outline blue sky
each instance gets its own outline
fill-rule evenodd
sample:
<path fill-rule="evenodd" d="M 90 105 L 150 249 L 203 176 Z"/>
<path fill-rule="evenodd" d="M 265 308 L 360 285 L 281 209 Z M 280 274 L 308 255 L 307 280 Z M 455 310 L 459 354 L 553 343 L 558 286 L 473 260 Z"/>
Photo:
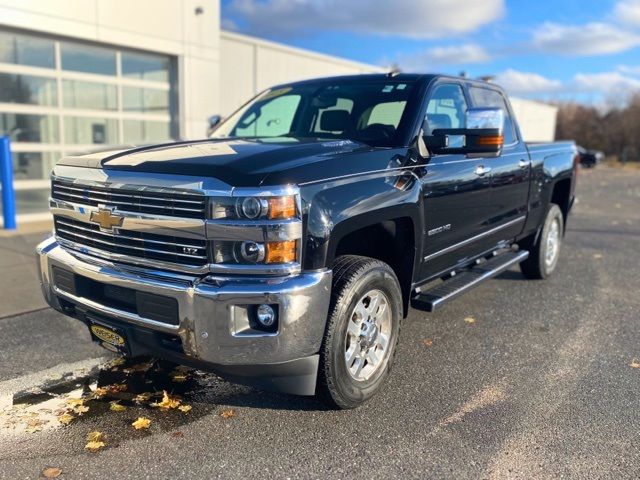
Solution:
<path fill-rule="evenodd" d="M 640 0 L 429 0 L 222 0 L 223 27 L 312 50 L 378 65 L 398 65 L 403 71 L 458 73 L 464 70 L 471 76 L 491 75 L 514 95 L 544 99 L 562 99 L 596 103 L 619 100 L 640 89 Z"/>

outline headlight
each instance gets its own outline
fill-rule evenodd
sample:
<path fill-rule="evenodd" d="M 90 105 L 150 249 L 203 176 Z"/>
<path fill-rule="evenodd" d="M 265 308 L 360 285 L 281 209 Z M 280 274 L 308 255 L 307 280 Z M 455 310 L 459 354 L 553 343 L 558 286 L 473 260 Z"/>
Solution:
<path fill-rule="evenodd" d="M 265 242 L 241 241 L 213 241 L 213 259 L 216 264 L 246 264 L 250 265 L 261 264 L 276 264 L 291 263 L 296 261 L 298 256 L 298 240 Z"/>
<path fill-rule="evenodd" d="M 244 219 L 249 220 L 273 220 L 290 219 L 296 217 L 298 214 L 296 202 L 296 197 L 292 195 L 287 196 L 269 197 L 213 197 L 210 199 L 209 218 L 213 220 L 223 219 L 232 220 L 240 220 Z"/>

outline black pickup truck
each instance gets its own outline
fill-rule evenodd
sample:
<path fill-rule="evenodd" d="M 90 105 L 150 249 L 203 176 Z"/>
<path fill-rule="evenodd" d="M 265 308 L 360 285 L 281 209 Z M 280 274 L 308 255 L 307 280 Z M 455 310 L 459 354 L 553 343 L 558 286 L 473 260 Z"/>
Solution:
<path fill-rule="evenodd" d="M 44 296 L 52 307 L 87 324 L 94 340 L 123 355 L 151 355 L 213 371 L 232 381 L 302 395 L 318 394 L 331 406 L 351 409 L 373 396 L 391 371 L 401 322 L 411 306 L 430 311 L 517 263 L 526 278 L 544 279 L 555 271 L 565 227 L 574 198 L 577 153 L 574 143 L 525 144 L 506 96 L 498 86 L 480 81 L 436 75 L 376 74 L 321 79 L 281 85 L 261 93 L 224 121 L 207 140 L 139 147 L 63 158 L 53 172 L 50 204 L 55 226 L 54 235 L 37 247 Z"/>

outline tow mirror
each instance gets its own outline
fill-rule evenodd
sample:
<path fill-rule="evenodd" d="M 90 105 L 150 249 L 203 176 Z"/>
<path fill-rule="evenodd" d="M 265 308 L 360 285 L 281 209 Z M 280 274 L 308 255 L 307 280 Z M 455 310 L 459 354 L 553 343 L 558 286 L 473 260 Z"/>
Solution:
<path fill-rule="evenodd" d="M 207 120 L 208 124 L 207 131 L 207 136 L 210 136 L 222 122 L 222 116 L 216 114 L 216 115 L 209 116 Z"/>
<path fill-rule="evenodd" d="M 503 132 L 504 128 L 504 111 L 500 108 L 472 108 L 466 112 L 466 128 L 446 128 L 433 130 L 432 135 L 425 137 L 425 144 L 438 153 L 453 153 L 497 155 L 501 153 L 504 142 Z"/>

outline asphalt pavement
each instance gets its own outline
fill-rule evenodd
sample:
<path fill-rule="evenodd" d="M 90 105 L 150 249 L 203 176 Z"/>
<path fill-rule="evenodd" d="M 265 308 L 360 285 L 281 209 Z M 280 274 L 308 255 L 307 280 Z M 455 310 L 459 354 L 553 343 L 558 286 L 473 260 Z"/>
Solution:
<path fill-rule="evenodd" d="M 640 258 L 640 172 L 603 168 L 580 172 L 577 204 L 572 215 L 556 275 L 546 281 L 528 281 L 514 268 L 432 314 L 413 310 L 404 323 L 394 373 L 382 393 L 356 411 L 327 411 L 315 399 L 269 393 L 231 384 L 202 372 L 175 370 L 173 366 L 151 361 L 105 367 L 114 357 L 90 342 L 88 333 L 79 322 L 42 307 L 34 274 L 24 274 L 18 285 L 9 278 L 25 269 L 32 269 L 30 251 L 41 235 L 30 235 L 10 244 L 0 238 L 0 252 L 14 251 L 15 257 L 2 259 L 0 343 L 0 478 L 36 479 L 47 466 L 63 470 L 59 478 L 400 478 L 640 478 Z M 99 431 L 104 445 L 95 454 L 85 449 L 88 432 Z M 181 396 L 182 411 L 161 396 L 162 389 Z M 56 415 L 62 407 L 70 413 L 70 425 L 61 425 Z M 130 424 L 140 417 L 151 420 L 149 427 L 136 430 Z M 151 399 L 134 396 L 145 392 L 156 393 Z"/>

